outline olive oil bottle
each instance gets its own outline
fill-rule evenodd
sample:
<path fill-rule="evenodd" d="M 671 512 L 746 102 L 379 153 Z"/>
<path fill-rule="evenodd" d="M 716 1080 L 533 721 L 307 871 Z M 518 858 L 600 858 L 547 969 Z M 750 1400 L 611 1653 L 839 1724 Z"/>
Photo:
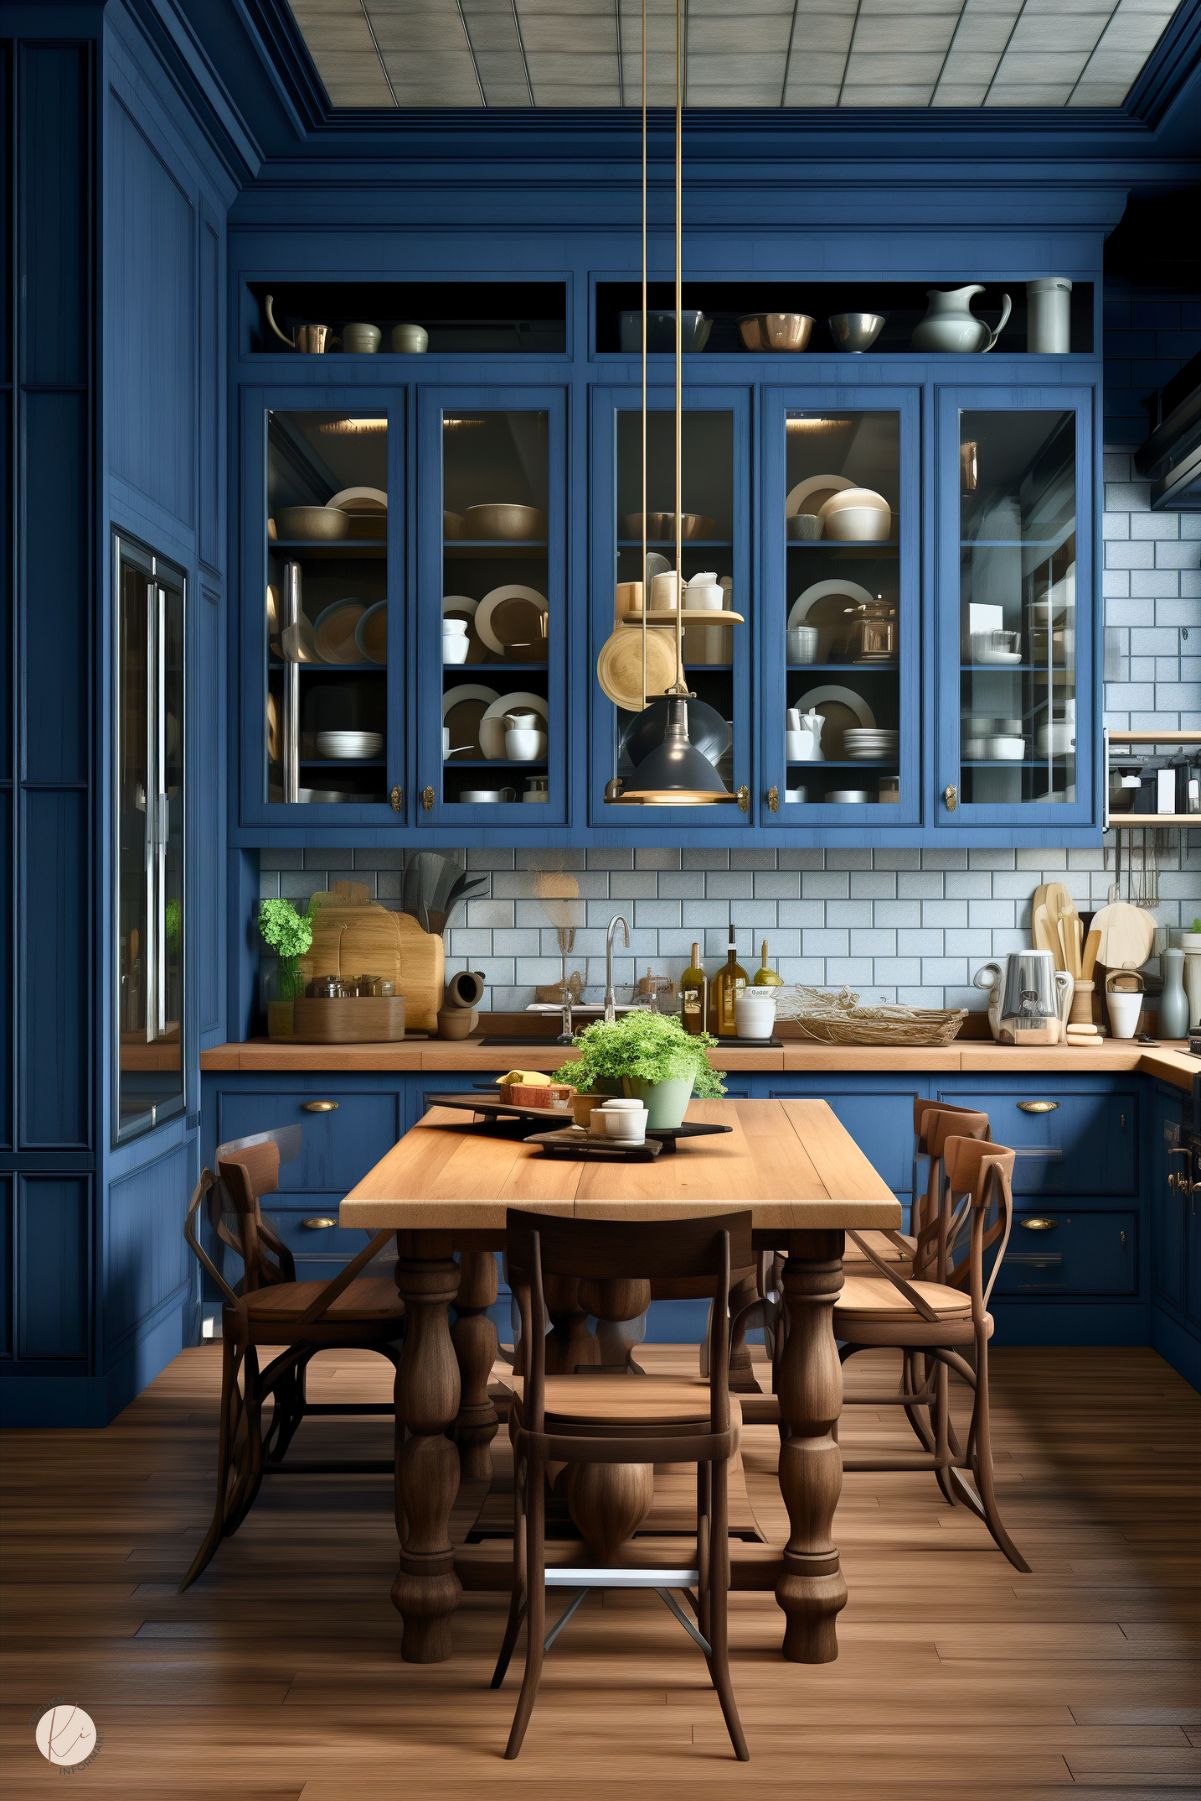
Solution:
<path fill-rule="evenodd" d="M 761 949 L 761 964 L 753 979 L 753 985 L 757 987 L 769 987 L 782 985 L 782 979 L 778 972 L 770 967 L 768 960 L 768 941 L 764 938 Z"/>
<path fill-rule="evenodd" d="M 681 1022 L 686 1032 L 698 1034 L 706 1030 L 708 986 L 700 958 L 698 941 L 691 946 L 691 963 L 680 978 L 681 1006 Z"/>
<path fill-rule="evenodd" d="M 714 977 L 710 985 L 710 1029 L 720 1037 L 737 1036 L 736 1004 L 738 993 L 748 985 L 747 973 L 737 961 L 737 947 L 732 928 L 726 964 Z"/>

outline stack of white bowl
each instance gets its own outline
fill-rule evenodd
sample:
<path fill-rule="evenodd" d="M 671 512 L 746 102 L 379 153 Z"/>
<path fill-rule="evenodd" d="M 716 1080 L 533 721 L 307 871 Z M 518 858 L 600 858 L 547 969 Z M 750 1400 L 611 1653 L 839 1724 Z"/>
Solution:
<path fill-rule="evenodd" d="M 832 494 L 820 508 L 819 516 L 822 522 L 822 535 L 824 539 L 843 542 L 884 541 L 890 538 L 892 525 L 892 510 L 887 500 L 877 492 L 866 488 L 849 488 Z"/>

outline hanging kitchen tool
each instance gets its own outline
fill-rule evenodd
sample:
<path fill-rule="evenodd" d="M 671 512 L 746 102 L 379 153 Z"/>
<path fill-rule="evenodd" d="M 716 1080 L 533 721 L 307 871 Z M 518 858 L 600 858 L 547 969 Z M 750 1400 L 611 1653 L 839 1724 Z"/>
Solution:
<path fill-rule="evenodd" d="M 1092 932 L 1098 935 L 1097 961 L 1107 969 L 1140 969 L 1151 955 L 1155 933 L 1155 922 L 1151 915 L 1128 903 L 1118 902 L 1102 908 L 1092 919 Z"/>

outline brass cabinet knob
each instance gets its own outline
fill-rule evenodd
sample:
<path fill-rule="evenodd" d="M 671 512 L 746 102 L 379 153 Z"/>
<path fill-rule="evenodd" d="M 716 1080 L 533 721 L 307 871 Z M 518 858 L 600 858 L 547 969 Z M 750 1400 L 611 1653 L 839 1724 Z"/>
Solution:
<path fill-rule="evenodd" d="M 1034 1217 L 1021 1220 L 1020 1224 L 1024 1230 L 1035 1232 L 1046 1232 L 1056 1229 L 1060 1222 L 1056 1219 L 1044 1217 Z"/>
<path fill-rule="evenodd" d="M 433 786 L 427 785 L 422 790 L 420 799 L 422 808 L 427 813 L 433 810 L 435 802 L 435 792 Z"/>
<path fill-rule="evenodd" d="M 315 1230 L 322 1230 L 334 1228 L 338 1224 L 337 1219 L 331 1216 L 315 1216 L 301 1220 L 301 1224 L 305 1228 Z"/>
<path fill-rule="evenodd" d="M 771 786 L 766 793 L 766 802 L 769 812 L 776 813 L 779 811 L 780 803 L 779 788 L 775 786 Z"/>
<path fill-rule="evenodd" d="M 954 784 L 949 784 L 944 788 L 942 797 L 947 810 L 951 812 L 955 811 L 958 805 L 958 789 Z"/>
<path fill-rule="evenodd" d="M 1052 1100 L 1029 1100 L 1017 1102 L 1018 1109 L 1024 1113 L 1038 1115 L 1050 1113 L 1058 1109 L 1059 1102 Z"/>
<path fill-rule="evenodd" d="M 320 1114 L 331 1113 L 338 1110 L 340 1104 L 336 1101 L 325 1099 L 302 1102 L 302 1110 L 307 1112 Z"/>
<path fill-rule="evenodd" d="M 394 785 L 390 788 L 389 795 L 389 799 L 392 810 L 397 813 L 401 811 L 403 803 L 403 789 L 398 785 Z"/>
<path fill-rule="evenodd" d="M 748 786 L 743 784 L 736 791 L 736 799 L 739 810 L 745 814 L 749 812 L 750 806 L 750 791 Z"/>

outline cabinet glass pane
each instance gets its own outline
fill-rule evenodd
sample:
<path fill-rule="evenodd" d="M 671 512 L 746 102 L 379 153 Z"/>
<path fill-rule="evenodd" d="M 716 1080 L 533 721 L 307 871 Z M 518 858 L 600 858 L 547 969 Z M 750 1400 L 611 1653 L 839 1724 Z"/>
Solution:
<path fill-rule="evenodd" d="M 749 622 L 742 627 L 689 621 L 682 632 L 685 674 L 696 701 L 689 708 L 690 739 L 713 762 L 728 790 L 733 778 L 735 663 L 750 630 L 748 596 L 733 593 L 733 573 L 737 558 L 733 457 L 734 425 L 730 412 L 697 410 L 684 413 L 682 506 L 684 531 L 682 574 L 695 593 L 685 599 L 688 610 L 698 607 L 702 585 L 712 593 L 715 582 L 722 589 L 722 610 L 740 612 Z M 652 579 L 651 616 L 667 614 L 667 622 L 648 628 L 669 650 L 648 666 L 648 699 L 664 692 L 674 679 L 674 622 L 670 616 L 674 588 L 669 575 L 675 563 L 675 447 L 674 414 L 657 409 L 649 414 L 646 455 L 649 571 Z M 617 416 L 615 627 L 639 636 L 641 588 L 623 593 L 616 584 L 642 583 L 642 416 L 638 410 L 621 410 Z M 653 747 L 630 737 L 641 709 L 641 658 L 633 652 L 621 675 L 632 706 L 613 706 L 612 771 L 630 787 L 639 755 Z M 654 592 L 656 573 L 667 577 L 659 595 Z"/>
<path fill-rule="evenodd" d="M 128 1137 L 179 1111 L 184 1103 L 182 1040 L 184 997 L 184 599 L 179 574 L 136 546 L 120 542 L 116 561 L 118 698 L 116 772 L 117 1136 Z"/>
<path fill-rule="evenodd" d="M 900 418 L 892 411 L 832 413 L 793 410 L 785 418 L 787 608 L 782 649 L 787 666 L 786 715 L 779 722 L 787 774 L 781 807 L 793 817 L 808 804 L 899 803 L 901 630 L 900 613 Z"/>
<path fill-rule="evenodd" d="M 548 582 L 549 418 L 545 410 L 443 413 L 442 802 L 451 805 L 515 802 L 547 803 L 549 754 L 564 755 L 548 741 L 548 655 L 554 635 L 562 629 Z"/>
<path fill-rule="evenodd" d="M 960 689 L 961 799 L 968 804 L 1010 805 L 1021 802 L 1066 803 L 1076 799 L 1076 439 L 1074 414 L 1064 411 L 1008 412 L 975 410 L 960 412 Z"/>
<path fill-rule="evenodd" d="M 273 411 L 267 417 L 267 693 L 266 697 L 267 799 L 292 803 L 381 802 L 387 799 L 388 479 L 388 430 L 383 415 Z"/>

